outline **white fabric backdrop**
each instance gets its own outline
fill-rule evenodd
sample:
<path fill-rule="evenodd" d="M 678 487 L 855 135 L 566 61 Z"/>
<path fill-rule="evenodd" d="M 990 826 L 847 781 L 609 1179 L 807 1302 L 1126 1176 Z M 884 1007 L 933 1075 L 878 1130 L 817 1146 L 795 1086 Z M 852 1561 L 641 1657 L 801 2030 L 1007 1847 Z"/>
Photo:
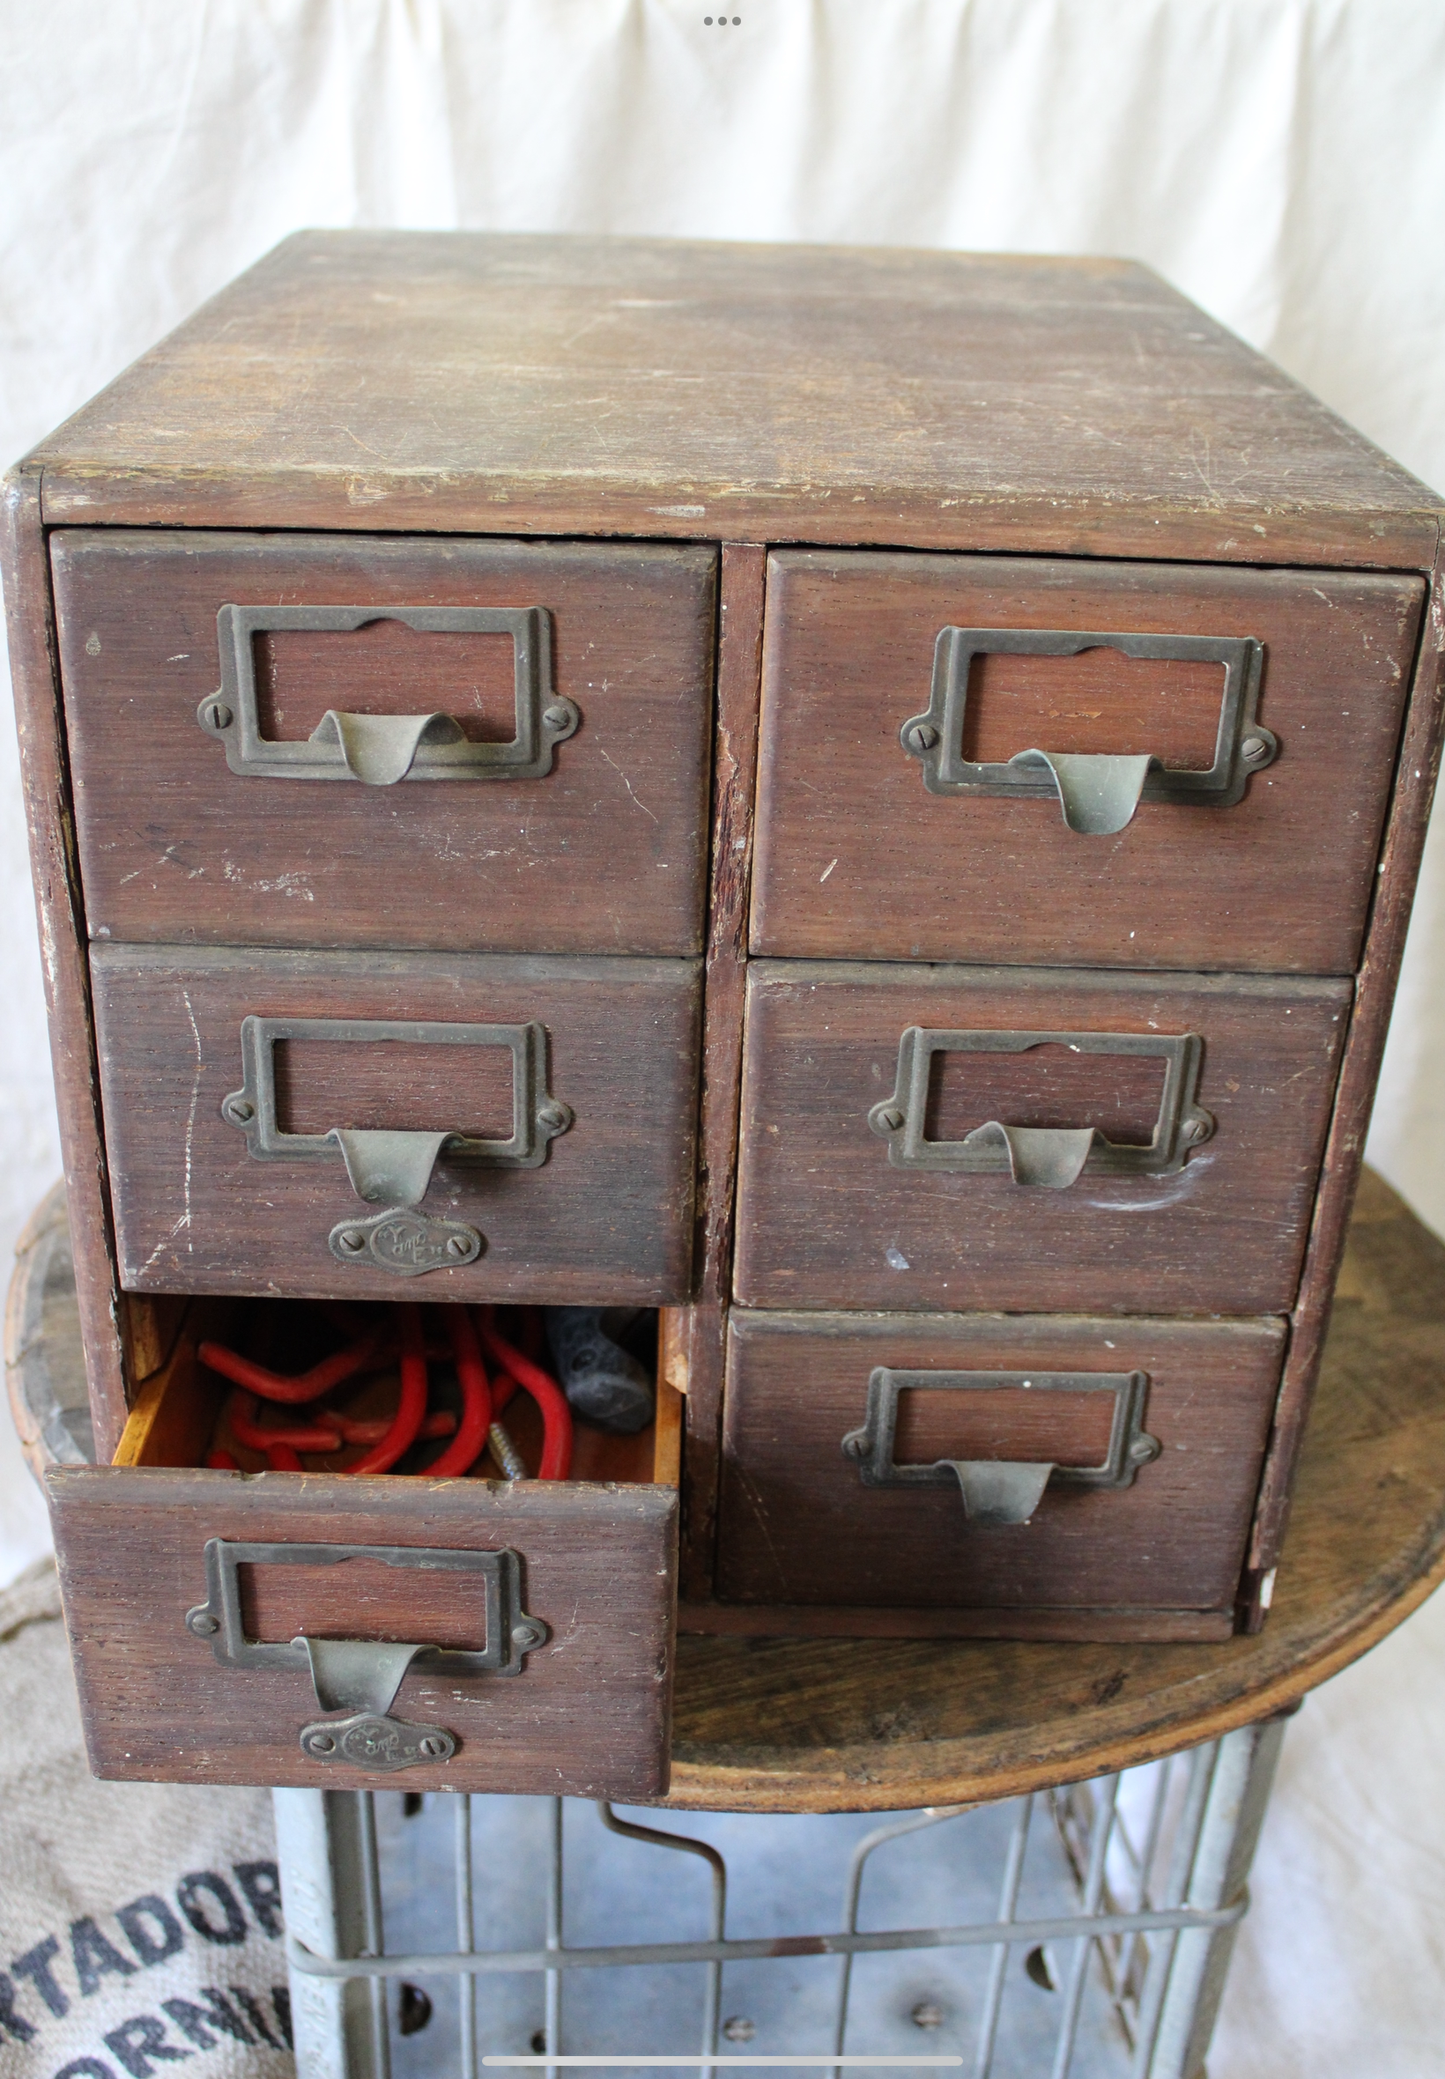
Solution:
<path fill-rule="evenodd" d="M 1445 10 L 1426 0 L 729 0 L 729 26 L 705 25 L 708 0 L 127 0 L 0 0 L 0 457 L 16 456 L 209 294 L 292 229 L 305 224 L 559 229 L 1121 254 L 1142 258 L 1291 371 L 1428 481 L 1445 484 Z M 1440 1922 L 1445 1821 L 1418 1809 L 1445 1786 L 1438 1748 L 1415 1736 L 1398 1700 L 1445 1705 L 1438 1653 L 1445 1625 L 1433 1609 L 1300 1720 L 1259 1880 L 1268 1910 L 1248 1927 L 1233 2004 L 1211 2066 L 1217 2079 L 1420 2079 L 1440 2072 Z M 0 740 L 0 1257 L 58 1167 L 13 737 Z M 1445 1101 L 1435 1072 L 1445 991 L 1445 836 L 1430 848 L 1370 1156 L 1429 1219 L 1445 1230 Z M 12 1460 L 0 1463 L 0 1579 L 41 1548 L 44 1522 Z"/>

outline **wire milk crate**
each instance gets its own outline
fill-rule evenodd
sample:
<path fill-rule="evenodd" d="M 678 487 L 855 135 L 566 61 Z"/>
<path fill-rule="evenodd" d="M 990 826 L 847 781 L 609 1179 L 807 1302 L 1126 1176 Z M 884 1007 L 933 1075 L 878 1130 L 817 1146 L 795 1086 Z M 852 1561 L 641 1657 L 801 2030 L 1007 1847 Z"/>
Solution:
<path fill-rule="evenodd" d="M 300 2079 L 477 2079 L 484 2058 L 524 2059 L 552 2079 L 562 2060 L 675 2059 L 679 2069 L 788 2056 L 838 2071 L 833 2059 L 956 2063 L 979 2079 L 1200 2079 L 1284 1729 L 1278 1717 L 1154 1764 L 993 1805 L 939 1807 L 894 1816 L 629 1813 L 566 1799 L 275 1791 Z"/>

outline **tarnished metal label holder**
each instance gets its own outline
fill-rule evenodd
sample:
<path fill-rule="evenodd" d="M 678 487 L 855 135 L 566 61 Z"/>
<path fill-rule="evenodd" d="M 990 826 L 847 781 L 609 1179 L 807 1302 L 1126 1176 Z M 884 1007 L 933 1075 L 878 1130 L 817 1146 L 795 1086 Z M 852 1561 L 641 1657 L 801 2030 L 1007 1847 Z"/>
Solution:
<path fill-rule="evenodd" d="M 554 745 L 575 733 L 581 719 L 576 704 L 553 690 L 550 615 L 542 608 L 455 608 L 386 606 L 224 606 L 218 611 L 221 686 L 198 705 L 197 720 L 204 731 L 224 741 L 229 769 L 240 776 L 354 781 L 383 786 L 403 780 L 522 779 L 542 777 L 552 769 Z M 421 632 L 509 635 L 514 648 L 515 734 L 509 742 L 472 742 L 456 718 L 441 712 L 414 716 L 368 715 L 329 710 L 308 740 L 272 740 L 260 734 L 253 642 L 258 634 L 300 631 L 345 633 L 378 621 L 395 621 Z"/>
<path fill-rule="evenodd" d="M 889 1143 L 889 1163 L 904 1168 L 983 1174 L 1011 1174 L 1015 1183 L 1061 1189 L 1070 1187 L 1083 1172 L 1101 1175 L 1173 1175 L 1216 1128 L 1214 1118 L 1194 1101 L 1204 1050 L 1200 1036 L 1117 1033 L 912 1029 L 901 1034 L 895 1092 L 868 1112 L 869 1128 Z M 1158 1117 L 1149 1144 L 1112 1143 L 1096 1128 L 1030 1128 L 990 1119 L 957 1141 L 930 1140 L 925 1131 L 933 1056 L 949 1052 L 1020 1054 L 1050 1043 L 1086 1055 L 1160 1057 L 1166 1065 Z"/>
<path fill-rule="evenodd" d="M 948 626 L 937 636 L 929 708 L 903 722 L 899 738 L 906 753 L 921 762 L 928 792 L 1058 799 L 1069 827 L 1082 834 L 1115 834 L 1128 825 L 1139 802 L 1228 808 L 1243 798 L 1250 775 L 1269 765 L 1278 754 L 1278 739 L 1256 720 L 1265 646 L 1253 638 L 1009 629 L 970 629 Z M 1206 770 L 1169 768 L 1154 754 L 1098 755 L 1022 747 L 1005 763 L 975 763 L 963 756 L 969 677 L 974 657 L 991 654 L 1067 657 L 1104 647 L 1134 659 L 1211 663 L 1223 667 L 1224 685 L 1213 763 Z"/>
<path fill-rule="evenodd" d="M 209 1640 L 218 1663 L 236 1671 L 308 1670 L 322 1712 L 345 1712 L 347 1716 L 314 1721 L 301 1729 L 300 1744 L 308 1758 L 387 1771 L 450 1758 L 459 1745 L 456 1736 L 442 1727 L 412 1724 L 389 1717 L 390 1707 L 410 1666 L 422 1659 L 444 1677 L 520 1674 L 527 1653 L 545 1643 L 547 1628 L 521 1608 L 521 1557 L 509 1548 L 493 1551 L 288 1543 L 250 1543 L 211 1538 L 204 1547 L 208 1599 L 187 1612 L 184 1624 L 193 1636 Z M 483 1583 L 486 1646 L 476 1650 L 446 1649 L 431 1645 L 299 1637 L 289 1642 L 258 1642 L 245 1637 L 238 1573 L 241 1566 L 326 1566 L 359 1559 L 397 1567 L 480 1577 Z"/>
<path fill-rule="evenodd" d="M 861 1484 L 869 1488 L 959 1485 L 968 1519 L 984 1528 L 1027 1523 L 1051 1480 L 1079 1486 L 1116 1489 L 1131 1486 L 1139 1468 L 1159 1456 L 1160 1443 L 1142 1429 L 1149 1382 L 1145 1373 L 924 1371 L 877 1368 L 870 1374 L 865 1425 L 842 1438 L 843 1455 L 858 1464 Z M 897 1465 L 894 1459 L 899 1395 L 905 1391 L 1000 1391 L 1069 1393 L 1108 1392 L 1115 1396 L 1110 1438 L 1105 1461 L 1093 1467 L 1064 1466 L 1054 1461 L 941 1460 L 930 1463 Z"/>
<path fill-rule="evenodd" d="M 464 1222 L 431 1218 L 417 1213 L 442 1150 L 456 1163 L 511 1169 L 541 1166 L 551 1141 L 574 1123 L 572 1111 L 547 1089 L 547 1034 L 544 1024 L 471 1024 L 247 1015 L 241 1025 L 243 1085 L 222 1100 L 222 1117 L 245 1134 L 249 1156 L 264 1161 L 342 1157 L 357 1197 L 385 1209 L 366 1220 L 345 1219 L 333 1229 L 328 1243 L 337 1260 L 369 1262 L 405 1276 L 469 1263 L 482 1253 L 485 1238 Z M 317 1134 L 283 1131 L 277 1118 L 274 1049 L 280 1041 L 416 1044 L 507 1048 L 512 1056 L 513 1130 L 507 1139 L 470 1136 L 460 1132 L 362 1129 L 339 1125 Z"/>

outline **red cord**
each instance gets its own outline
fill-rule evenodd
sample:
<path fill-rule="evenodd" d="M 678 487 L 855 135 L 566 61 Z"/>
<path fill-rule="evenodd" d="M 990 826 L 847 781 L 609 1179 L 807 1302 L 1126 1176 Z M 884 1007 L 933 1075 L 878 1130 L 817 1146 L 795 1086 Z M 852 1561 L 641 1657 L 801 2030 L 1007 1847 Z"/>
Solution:
<path fill-rule="evenodd" d="M 489 1358 L 533 1397 L 541 1411 L 544 1424 L 544 1441 L 538 1479 L 563 1481 L 569 1477 L 573 1450 L 573 1426 L 570 1405 L 554 1379 L 497 1333 L 485 1311 L 480 1311 L 477 1323 L 478 1334 Z"/>
<path fill-rule="evenodd" d="M 454 1441 L 426 1471 L 428 1477 L 455 1477 L 465 1474 L 484 1450 L 492 1417 L 492 1396 L 472 1323 L 465 1307 L 456 1304 L 446 1309 L 454 1363 L 463 1394 L 462 1418 Z"/>
<path fill-rule="evenodd" d="M 387 1472 L 406 1452 L 418 1436 L 427 1412 L 428 1380 L 424 1333 L 419 1306 L 412 1302 L 399 1302 L 395 1305 L 400 1327 L 401 1394 L 396 1414 L 384 1438 L 361 1459 L 343 1470 L 356 1476 Z"/>
<path fill-rule="evenodd" d="M 326 1358 L 301 1375 L 287 1376 L 270 1371 L 213 1340 L 201 1343 L 197 1352 L 203 1364 L 250 1392 L 271 1401 L 297 1405 L 317 1398 L 334 1386 L 367 1367 L 376 1355 L 384 1336 L 374 1330 L 356 1342 Z"/>
<path fill-rule="evenodd" d="M 218 1447 L 208 1455 L 206 1462 L 208 1468 L 220 1470 L 240 1471 L 239 1463 L 229 1451 Z"/>
<path fill-rule="evenodd" d="M 304 1470 L 301 1460 L 295 1449 L 284 1443 L 268 1445 L 267 1452 L 268 1468 L 275 1471 L 300 1472 Z"/>
<path fill-rule="evenodd" d="M 354 1419 L 334 1410 L 324 1410 L 318 1419 L 335 1427 L 340 1441 L 349 1444 L 370 1444 L 380 1441 L 391 1427 L 388 1419 Z M 457 1431 L 457 1417 L 447 1409 L 428 1414 L 418 1432 L 418 1441 L 450 1438 Z"/>
<path fill-rule="evenodd" d="M 228 1415 L 232 1433 L 238 1443 L 252 1450 L 268 1453 L 275 1448 L 288 1448 L 293 1452 L 331 1453 L 339 1447 L 340 1438 L 336 1428 L 318 1424 L 312 1427 L 262 1427 L 257 1420 L 258 1411 L 255 1396 L 239 1388 L 229 1396 Z"/>

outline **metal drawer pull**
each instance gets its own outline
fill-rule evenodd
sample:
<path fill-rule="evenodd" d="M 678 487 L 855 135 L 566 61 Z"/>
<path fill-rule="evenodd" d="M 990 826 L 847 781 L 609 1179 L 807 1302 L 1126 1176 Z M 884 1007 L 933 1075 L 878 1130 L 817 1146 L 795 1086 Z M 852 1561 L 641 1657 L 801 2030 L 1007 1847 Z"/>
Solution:
<path fill-rule="evenodd" d="M 1010 1174 L 1017 1185 L 1066 1190 L 1082 1175 L 1173 1175 L 1215 1131 L 1215 1119 L 1195 1101 L 1204 1046 L 1199 1036 L 1084 1032 L 953 1031 L 914 1028 L 901 1034 L 895 1092 L 868 1112 L 869 1128 L 889 1143 L 889 1163 L 906 1168 L 974 1174 Z M 956 1141 L 928 1140 L 925 1130 L 933 1055 L 950 1052 L 1018 1054 L 1051 1043 L 1086 1055 L 1159 1057 L 1165 1062 L 1165 1080 L 1157 1118 L 1149 1144 L 1112 1143 L 1098 1128 L 1038 1128 L 987 1120 Z"/>
<path fill-rule="evenodd" d="M 468 1223 L 419 1214 L 442 1149 L 455 1163 L 509 1169 L 538 1167 L 545 1161 L 550 1141 L 573 1125 L 574 1113 L 547 1090 L 547 1029 L 538 1021 L 515 1025 L 268 1017 L 248 1015 L 241 1024 L 243 1084 L 221 1102 L 222 1117 L 245 1134 L 249 1156 L 257 1160 L 342 1159 L 353 1190 L 364 1203 L 385 1208 L 368 1219 L 343 1219 L 330 1231 L 329 1248 L 338 1261 L 367 1264 L 407 1276 L 469 1264 L 483 1252 L 485 1238 Z M 506 1047 L 512 1054 L 513 1131 L 509 1139 L 488 1139 L 455 1132 L 332 1127 L 321 1133 L 288 1133 L 277 1120 L 274 1049 L 279 1040 Z"/>
<path fill-rule="evenodd" d="M 201 728 L 224 741 L 229 770 L 242 776 L 359 781 L 369 785 L 392 785 L 402 780 L 519 779 L 544 777 L 552 768 L 554 745 L 574 734 L 581 720 L 577 705 L 553 689 L 550 615 L 542 608 L 457 608 L 254 606 L 223 605 L 218 613 L 221 686 L 196 709 Z M 350 632 L 377 621 L 395 621 L 421 632 L 510 635 L 514 650 L 515 734 L 508 742 L 471 742 L 456 718 L 440 712 L 416 716 L 385 716 L 328 710 L 308 740 L 265 739 L 260 729 L 253 642 L 258 634 L 289 631 Z"/>
<path fill-rule="evenodd" d="M 1256 639 L 1039 630 L 944 627 L 936 639 L 930 706 L 903 723 L 899 737 L 905 752 L 921 761 L 926 790 L 939 795 L 965 794 L 1058 799 L 1068 828 L 1085 835 L 1115 834 L 1128 826 L 1140 801 L 1224 808 L 1241 800 L 1251 774 L 1271 764 L 1280 749 L 1276 737 L 1255 720 L 1265 650 Z M 1067 657 L 1104 647 L 1133 658 L 1213 663 L 1224 667 L 1224 687 L 1213 764 L 1205 770 L 1168 768 L 1153 754 L 1103 755 L 1023 748 L 1004 763 L 974 763 L 963 756 L 969 674 L 975 656 L 999 653 Z"/>
<path fill-rule="evenodd" d="M 1131 1486 L 1139 1469 L 1160 1455 L 1160 1442 L 1142 1429 L 1149 1383 L 1146 1373 L 915 1371 L 878 1367 L 869 1375 L 866 1425 L 842 1438 L 843 1455 L 858 1464 L 861 1485 L 871 1488 L 959 1485 L 966 1517 L 982 1528 L 1028 1523 L 1050 1482 L 1114 1489 Z M 1110 1438 L 1105 1462 L 1093 1467 L 1064 1466 L 1052 1461 L 941 1460 L 922 1464 L 896 1464 L 894 1459 L 899 1395 L 905 1391 L 999 1391 L 1108 1392 L 1115 1396 Z"/>
<path fill-rule="evenodd" d="M 301 1728 L 300 1745 L 308 1759 L 387 1771 L 450 1759 L 461 1743 L 446 1728 L 392 1719 L 389 1711 L 409 1667 L 422 1659 L 442 1677 L 521 1673 L 527 1653 L 545 1643 L 548 1628 L 521 1608 L 521 1561 L 517 1552 L 280 1543 L 243 1543 L 213 1538 L 204 1546 L 208 1599 L 188 1611 L 184 1623 L 193 1636 L 210 1640 L 216 1661 L 232 1670 L 308 1670 L 321 1712 L 348 1714 L 314 1721 Z M 375 1561 L 393 1567 L 481 1576 L 483 1585 L 487 1647 L 478 1651 L 444 1649 L 433 1645 L 299 1637 L 287 1643 L 263 1643 L 246 1639 L 239 1592 L 241 1565 L 331 1565 L 354 1559 Z"/>

